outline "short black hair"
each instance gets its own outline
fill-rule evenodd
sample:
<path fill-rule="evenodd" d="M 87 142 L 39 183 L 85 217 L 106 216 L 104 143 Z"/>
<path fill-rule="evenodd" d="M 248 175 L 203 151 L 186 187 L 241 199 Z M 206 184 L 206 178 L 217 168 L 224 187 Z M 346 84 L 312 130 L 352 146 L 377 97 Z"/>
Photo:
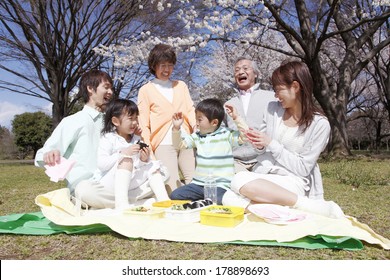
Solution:
<path fill-rule="evenodd" d="M 225 111 L 223 106 L 220 100 L 213 98 L 208 98 L 210 99 L 205 99 L 198 103 L 198 104 L 194 110 L 202 113 L 206 116 L 209 121 L 213 121 L 211 120 L 216 119 L 218 120 L 218 127 L 220 126 L 225 116 Z"/>
<path fill-rule="evenodd" d="M 106 72 L 96 69 L 92 69 L 82 75 L 79 86 L 79 91 L 78 95 L 82 98 L 83 102 L 86 103 L 88 102 L 90 98 L 88 90 L 88 86 L 91 86 L 95 91 L 101 82 L 106 82 L 110 83 L 112 87 L 113 85 L 113 81 L 111 77 Z"/>
<path fill-rule="evenodd" d="M 139 115 L 139 110 L 137 106 L 133 101 L 125 99 L 117 98 L 119 99 L 112 100 L 108 105 L 105 114 L 104 121 L 104 125 L 102 130 L 102 134 L 108 133 L 114 131 L 115 127 L 112 122 L 112 118 L 115 117 L 119 118 L 124 114 L 128 115 L 130 116 L 134 114 Z"/>

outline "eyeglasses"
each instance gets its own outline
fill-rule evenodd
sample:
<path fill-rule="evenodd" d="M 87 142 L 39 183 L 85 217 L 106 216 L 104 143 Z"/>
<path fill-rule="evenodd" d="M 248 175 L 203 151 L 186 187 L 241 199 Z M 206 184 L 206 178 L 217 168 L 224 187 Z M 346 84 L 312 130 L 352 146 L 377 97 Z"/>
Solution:
<path fill-rule="evenodd" d="M 158 65 L 159 69 L 163 70 L 168 69 L 172 69 L 174 68 L 174 64 L 162 64 Z"/>
<path fill-rule="evenodd" d="M 242 67 L 236 67 L 234 70 L 235 73 L 237 73 L 241 71 L 241 70 L 245 72 L 247 72 L 251 70 L 253 70 L 253 68 L 248 66 L 244 66 Z"/>

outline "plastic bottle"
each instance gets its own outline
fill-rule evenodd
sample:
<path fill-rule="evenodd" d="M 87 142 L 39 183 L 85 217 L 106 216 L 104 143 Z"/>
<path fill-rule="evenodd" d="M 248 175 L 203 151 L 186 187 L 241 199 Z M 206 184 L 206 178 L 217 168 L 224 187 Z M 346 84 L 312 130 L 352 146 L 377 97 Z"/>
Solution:
<path fill-rule="evenodd" d="M 216 206 L 217 202 L 217 188 L 216 181 L 214 177 L 210 172 L 206 178 L 204 188 L 204 199 L 210 199 Z"/>

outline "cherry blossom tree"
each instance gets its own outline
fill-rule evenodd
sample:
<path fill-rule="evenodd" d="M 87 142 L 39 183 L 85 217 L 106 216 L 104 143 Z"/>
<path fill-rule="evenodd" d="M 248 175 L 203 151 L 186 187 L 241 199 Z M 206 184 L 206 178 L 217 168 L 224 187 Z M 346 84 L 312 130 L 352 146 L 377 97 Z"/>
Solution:
<path fill-rule="evenodd" d="M 378 89 L 376 81 L 367 70 L 363 70 L 358 76 L 352 84 L 350 99 L 348 103 L 347 122 L 347 130 L 350 143 L 354 142 L 355 143 L 368 142 L 371 150 L 379 151 L 383 143 L 390 135 L 390 125 L 388 113 L 384 106 L 378 93 Z"/>
<path fill-rule="evenodd" d="M 389 45 L 380 52 L 375 55 L 371 61 L 371 64 L 367 68 L 367 73 L 374 79 L 377 89 L 378 97 L 388 114 L 389 119 L 388 120 L 390 124 L 390 47 Z M 379 36 L 377 37 L 381 38 L 385 37 L 390 38 L 390 23 L 387 22 Z"/>
<path fill-rule="evenodd" d="M 308 64 L 315 83 L 314 95 L 326 114 L 332 126 L 332 138 L 329 152 L 336 156 L 350 154 L 347 129 L 348 104 L 351 99 L 352 85 L 363 69 L 381 55 L 390 43 L 390 37 L 378 33 L 388 31 L 390 8 L 386 1 L 348 0 L 293 1 L 271 0 L 181 0 L 75 1 L 43 0 L 20 2 L 9 0 L 0 3 L 0 41 L 4 47 L 0 52 L 4 62 L 8 58 L 33 65 L 34 78 L 9 67 L 0 61 L 0 68 L 28 81 L 32 87 L 19 85 L 17 92 L 51 100 L 57 122 L 70 112 L 73 100 L 69 99 L 69 93 L 84 70 L 96 66 L 108 70 L 115 79 L 116 94 L 131 98 L 136 96 L 137 90 L 149 77 L 146 65 L 147 54 L 154 44 L 161 42 L 170 44 L 177 48 L 180 59 L 175 74 L 187 81 L 196 96 L 219 92 L 226 96 L 231 93 L 232 81 L 231 67 L 236 55 L 248 55 L 260 62 L 262 74 L 271 73 L 284 56 L 300 59 Z M 7 80 L 0 85 L 4 88 L 13 89 Z M 258 56 L 263 53 L 271 54 L 271 58 Z M 377 69 L 386 69 L 386 64 L 382 63 Z"/>
<path fill-rule="evenodd" d="M 214 97 L 219 99 L 224 102 L 236 94 L 235 89 L 234 71 L 233 70 L 235 61 L 239 57 L 247 57 L 255 61 L 260 71 L 257 81 L 262 89 L 267 90 L 272 90 L 272 86 L 270 83 L 270 76 L 275 68 L 279 66 L 281 62 L 288 57 L 278 52 L 267 49 L 255 47 L 250 45 L 240 43 L 236 44 L 227 42 L 219 42 L 213 45 L 214 47 L 204 63 L 200 64 L 199 69 L 203 76 L 208 82 L 203 85 L 198 85 L 201 99 L 208 97 Z M 274 38 L 269 38 L 269 40 L 277 40 Z"/>
<path fill-rule="evenodd" d="M 347 130 L 347 109 L 353 81 L 375 56 L 390 44 L 390 39 L 383 37 L 375 41 L 371 40 L 384 25 L 389 23 L 390 10 L 389 6 L 381 6 L 381 1 L 374 3 L 364 0 L 349 0 L 305 1 L 301 0 L 291 1 L 257 1 L 210 0 L 198 1 L 176 0 L 175 5 L 186 5 L 177 11 L 177 15 L 184 24 L 184 28 L 197 35 L 192 35 L 176 37 L 158 37 L 154 34 L 150 34 L 149 40 L 163 40 L 191 52 L 195 53 L 218 42 L 223 42 L 222 54 L 212 61 L 214 65 L 210 67 L 209 59 L 203 75 L 211 80 L 203 87 L 206 92 L 221 91 L 227 88 L 229 83 L 224 77 L 229 77 L 227 68 L 230 63 L 226 58 L 232 58 L 228 49 L 234 50 L 234 46 L 239 46 L 260 52 L 265 49 L 278 52 L 293 58 L 301 59 L 308 64 L 314 80 L 314 95 L 326 114 L 332 126 L 332 137 L 329 152 L 336 156 L 350 155 Z M 218 77 L 215 68 L 224 68 Z M 273 35 L 279 40 L 268 40 Z M 168 1 L 161 1 L 163 7 Z"/>
<path fill-rule="evenodd" d="M 100 45 L 108 46 L 114 43 L 138 34 L 142 34 L 144 28 L 163 26 L 168 20 L 157 15 L 163 8 L 158 1 L 134 0 L 88 0 L 84 1 L 74 0 L 63 1 L 59 0 L 48 1 L 44 0 L 18 1 L 12 0 L 0 1 L 0 69 L 8 73 L 7 79 L 0 78 L 0 88 L 13 94 L 22 94 L 44 99 L 53 103 L 52 113 L 54 128 L 61 119 L 69 114 L 80 98 L 76 95 L 72 98 L 71 94 L 81 76 L 86 70 L 103 67 L 103 63 L 107 58 L 96 54 L 93 49 Z M 119 84 L 115 89 L 121 89 Z M 154 16 L 150 17 L 151 12 Z"/>
<path fill-rule="evenodd" d="M 252 45 L 279 51 L 284 54 L 299 58 L 308 64 L 314 80 L 314 95 L 325 112 L 332 126 L 332 135 L 330 151 L 335 156 L 350 155 L 347 131 L 347 108 L 352 82 L 377 53 L 390 44 L 389 37 L 374 43 L 371 39 L 384 24 L 388 23 L 390 14 L 390 7 L 377 5 L 365 0 L 351 1 L 330 0 L 326 1 L 305 1 L 301 0 L 291 1 L 252 1 L 208 0 L 202 2 L 211 9 L 210 15 L 200 18 L 196 17 L 196 13 L 192 11 L 183 11 L 183 19 L 194 28 L 210 30 L 208 41 L 217 40 L 246 43 Z M 281 33 L 285 39 L 278 44 L 271 44 L 262 38 L 269 32 Z M 281 47 L 287 44 L 292 50 L 288 51 Z M 335 47 L 331 49 L 327 48 L 331 43 Z M 322 63 L 328 61 L 325 69 Z"/>

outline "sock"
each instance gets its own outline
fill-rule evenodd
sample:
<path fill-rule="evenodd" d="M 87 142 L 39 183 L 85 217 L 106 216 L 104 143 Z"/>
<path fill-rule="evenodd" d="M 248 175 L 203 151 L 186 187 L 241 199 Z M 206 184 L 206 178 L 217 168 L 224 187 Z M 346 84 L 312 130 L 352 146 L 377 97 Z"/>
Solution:
<path fill-rule="evenodd" d="M 115 190 L 114 189 L 115 195 L 115 208 L 118 209 L 122 209 L 122 210 L 130 207 L 128 197 L 128 189 L 130 184 L 132 172 L 128 170 L 124 169 L 117 169 L 116 173 L 115 174 L 115 182 L 114 186 Z"/>
<path fill-rule="evenodd" d="M 344 217 L 344 214 L 342 210 L 335 202 L 331 201 L 319 200 L 309 199 L 308 197 L 298 196 L 298 198 L 296 204 L 292 207 L 294 208 L 312 213 L 321 215 L 332 218 L 340 218 Z"/>
<path fill-rule="evenodd" d="M 238 194 L 237 194 L 230 190 L 227 190 L 223 196 L 222 199 L 222 204 L 226 206 L 234 206 L 241 207 L 245 209 L 249 206 L 250 202 L 250 200 Z"/>
<path fill-rule="evenodd" d="M 149 185 L 156 197 L 156 200 L 159 201 L 170 200 L 169 196 L 168 196 L 164 181 L 162 175 L 159 173 L 155 173 L 153 174 L 152 174 L 149 180 Z"/>

